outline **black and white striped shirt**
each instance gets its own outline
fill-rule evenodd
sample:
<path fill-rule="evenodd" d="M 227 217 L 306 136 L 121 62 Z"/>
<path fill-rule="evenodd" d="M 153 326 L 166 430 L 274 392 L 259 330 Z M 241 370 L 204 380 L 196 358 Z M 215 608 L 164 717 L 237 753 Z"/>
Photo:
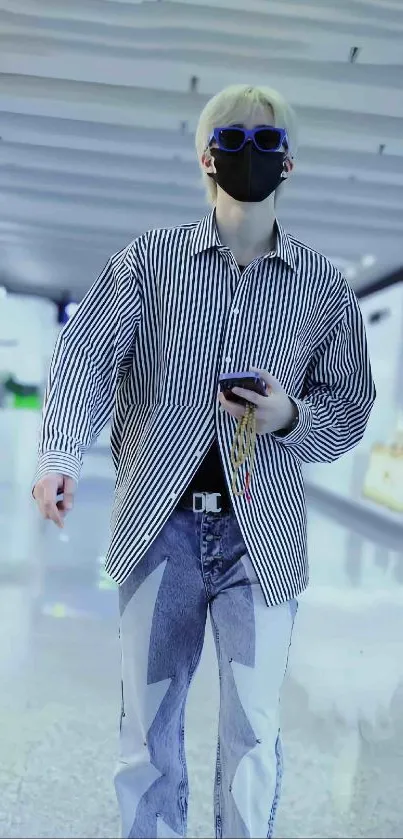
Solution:
<path fill-rule="evenodd" d="M 277 224 L 277 250 L 253 261 L 241 274 L 231 251 L 220 243 L 213 211 L 197 223 L 147 232 L 111 258 L 59 336 L 53 355 L 45 399 L 35 482 L 49 471 L 58 471 L 78 480 L 84 452 L 90 447 L 112 414 L 111 451 L 117 474 L 110 543 L 105 567 L 114 580 L 121 585 L 143 556 L 165 524 L 216 436 L 228 489 L 245 542 L 269 605 L 278 604 L 298 595 L 308 583 L 305 499 L 301 463 L 335 460 L 361 441 L 375 396 L 362 317 L 355 296 L 343 277 L 325 257 L 291 237 Z M 283 439 L 269 434 L 257 436 L 250 502 L 231 493 L 232 470 L 230 455 L 237 420 L 219 409 L 217 389 L 219 374 L 252 367 L 268 370 L 278 379 L 299 408 L 298 426 Z M 245 484 L 245 463 L 238 476 L 238 487 Z"/>

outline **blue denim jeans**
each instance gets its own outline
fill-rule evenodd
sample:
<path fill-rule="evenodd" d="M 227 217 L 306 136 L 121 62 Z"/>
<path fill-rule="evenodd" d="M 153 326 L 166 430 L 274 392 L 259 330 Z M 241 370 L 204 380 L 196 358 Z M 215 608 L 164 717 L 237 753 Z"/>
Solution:
<path fill-rule="evenodd" d="M 121 749 L 115 784 L 121 814 L 122 837 L 185 837 L 187 828 L 188 782 L 184 736 L 184 715 L 188 690 L 202 652 L 207 614 L 209 609 L 217 653 L 220 678 L 220 710 L 214 797 L 215 837 L 267 837 L 272 835 L 282 776 L 282 758 L 279 731 L 279 695 L 286 669 L 297 602 L 293 601 L 274 608 L 266 605 L 234 513 L 196 513 L 191 510 L 176 508 L 140 563 L 120 588 L 122 678 Z"/>

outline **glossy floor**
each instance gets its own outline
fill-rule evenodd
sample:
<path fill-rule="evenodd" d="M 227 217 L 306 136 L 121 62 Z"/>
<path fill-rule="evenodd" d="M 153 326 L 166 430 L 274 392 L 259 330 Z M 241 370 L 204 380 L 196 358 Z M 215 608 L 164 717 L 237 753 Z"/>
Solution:
<path fill-rule="evenodd" d="M 1 574 L 0 609 L 1 646 L 0 835 L 6 837 L 117 837 L 119 826 L 112 781 L 116 753 L 120 694 L 116 590 L 109 586 L 102 572 L 102 555 L 105 549 L 112 483 L 103 459 L 95 454 L 80 486 L 75 509 L 62 536 L 52 525 L 43 526 L 19 489 L 4 483 L 0 486 L 1 516 L 6 537 L 1 544 Z M 403 773 L 403 556 L 374 545 L 313 510 L 308 511 L 312 586 L 301 599 L 283 699 L 283 728 L 286 768 L 277 837 L 400 837 L 403 823 L 402 777 Z M 213 836 L 212 796 L 218 700 L 217 669 L 211 636 L 208 630 L 202 661 L 191 689 L 187 715 L 187 746 L 191 787 L 189 837 Z"/>

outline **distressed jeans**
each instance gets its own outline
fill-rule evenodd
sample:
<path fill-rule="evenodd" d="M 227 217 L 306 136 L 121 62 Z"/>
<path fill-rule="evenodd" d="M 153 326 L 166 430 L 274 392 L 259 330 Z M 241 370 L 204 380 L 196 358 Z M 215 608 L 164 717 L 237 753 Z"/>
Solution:
<path fill-rule="evenodd" d="M 282 778 L 282 756 L 279 732 L 279 696 L 286 669 L 297 602 L 293 601 L 272 608 L 266 605 L 234 513 L 196 513 L 191 510 L 176 508 L 140 563 L 120 588 L 120 634 L 122 657 L 122 697 L 120 758 L 115 776 L 115 785 L 120 811 L 123 837 L 186 837 L 187 826 L 188 786 L 184 733 L 185 706 L 189 687 L 199 661 L 203 645 L 207 615 L 209 610 L 216 647 L 220 678 L 220 707 L 214 795 L 215 837 L 272 837 Z"/>

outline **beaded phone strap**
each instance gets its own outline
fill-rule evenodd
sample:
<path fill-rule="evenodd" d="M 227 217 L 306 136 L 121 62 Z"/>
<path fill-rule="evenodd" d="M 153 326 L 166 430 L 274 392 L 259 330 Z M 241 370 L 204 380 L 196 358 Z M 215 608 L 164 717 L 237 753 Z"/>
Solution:
<path fill-rule="evenodd" d="M 255 415 L 256 405 L 247 404 L 244 416 L 238 422 L 231 450 L 231 462 L 233 469 L 232 486 L 232 490 L 235 495 L 240 496 L 245 495 L 247 501 L 251 501 L 251 497 L 249 489 L 253 472 L 255 451 L 256 433 L 256 417 Z M 245 486 L 244 490 L 238 491 L 236 487 L 237 473 L 241 465 L 245 462 L 249 456 L 249 470 L 246 471 Z"/>

